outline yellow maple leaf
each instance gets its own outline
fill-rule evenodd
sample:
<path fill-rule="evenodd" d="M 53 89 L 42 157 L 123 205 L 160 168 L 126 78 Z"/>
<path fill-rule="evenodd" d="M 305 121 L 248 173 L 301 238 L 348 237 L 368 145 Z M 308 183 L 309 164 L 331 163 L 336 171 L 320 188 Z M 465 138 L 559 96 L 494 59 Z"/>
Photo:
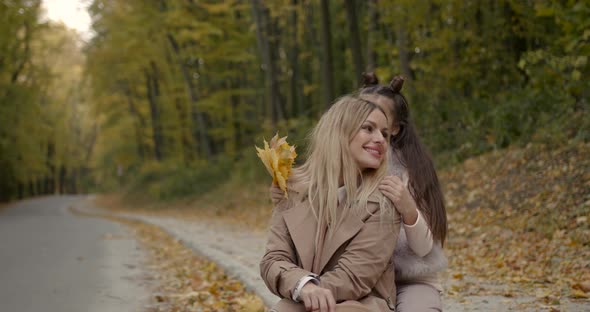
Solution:
<path fill-rule="evenodd" d="M 264 149 L 258 148 L 256 145 L 257 154 L 263 163 L 269 173 L 273 178 L 273 183 L 278 186 L 285 194 L 286 199 L 287 197 L 287 187 L 286 183 L 288 178 L 291 174 L 292 166 L 297 155 L 295 151 L 295 147 L 288 144 L 285 137 L 280 138 L 278 133 L 271 139 L 270 144 L 264 139 Z"/>
<path fill-rule="evenodd" d="M 577 298 L 589 298 L 590 296 L 584 292 L 578 289 L 574 289 L 571 294 L 570 297 Z"/>

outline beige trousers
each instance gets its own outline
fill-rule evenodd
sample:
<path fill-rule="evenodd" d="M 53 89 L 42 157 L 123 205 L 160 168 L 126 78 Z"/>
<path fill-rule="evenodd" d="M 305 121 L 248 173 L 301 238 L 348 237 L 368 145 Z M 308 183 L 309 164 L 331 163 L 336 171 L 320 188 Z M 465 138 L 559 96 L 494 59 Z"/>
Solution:
<path fill-rule="evenodd" d="M 336 312 L 368 312 L 391 311 L 383 299 L 372 296 L 367 296 L 359 301 L 355 301 L 351 300 L 342 302 L 336 305 Z M 269 312 L 307 312 L 303 304 L 294 302 L 288 299 L 282 299 L 274 306 L 272 308 Z"/>
<path fill-rule="evenodd" d="M 440 292 L 430 285 L 418 283 L 412 284 L 396 284 L 397 296 L 396 312 L 419 312 L 442 311 L 442 304 Z"/>

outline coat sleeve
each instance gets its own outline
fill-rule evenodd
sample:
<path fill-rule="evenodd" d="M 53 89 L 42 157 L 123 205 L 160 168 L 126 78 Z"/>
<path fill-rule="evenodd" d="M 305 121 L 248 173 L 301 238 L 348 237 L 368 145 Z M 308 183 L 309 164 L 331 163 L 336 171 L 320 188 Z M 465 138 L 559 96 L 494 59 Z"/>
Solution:
<path fill-rule="evenodd" d="M 293 292 L 297 282 L 303 277 L 312 273 L 301 268 L 297 264 L 297 256 L 295 247 L 282 214 L 286 211 L 287 201 L 283 201 L 273 210 L 266 248 L 266 252 L 260 263 L 260 272 L 261 276 L 269 290 L 274 294 L 282 298 L 292 298 Z"/>
<path fill-rule="evenodd" d="M 386 217 L 382 222 L 379 213 L 375 213 L 366 220 L 361 230 L 352 239 L 343 252 L 334 268 L 320 276 L 320 286 L 331 290 L 337 302 L 348 300 L 357 300 L 369 294 L 384 273 L 392 263 L 392 256 L 399 233 L 401 218 L 395 210 L 393 220 Z"/>

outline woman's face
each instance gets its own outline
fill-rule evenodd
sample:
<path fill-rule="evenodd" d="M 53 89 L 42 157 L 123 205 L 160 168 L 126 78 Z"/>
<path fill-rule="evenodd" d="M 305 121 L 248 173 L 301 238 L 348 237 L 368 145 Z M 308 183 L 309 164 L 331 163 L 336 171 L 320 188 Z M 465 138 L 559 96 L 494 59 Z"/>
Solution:
<path fill-rule="evenodd" d="M 387 149 L 387 145 L 389 134 L 389 128 L 387 119 L 384 113 L 380 109 L 376 109 L 371 112 L 367 118 L 362 124 L 359 130 L 352 139 L 350 143 L 350 148 L 353 159 L 361 170 L 368 169 L 377 169 L 384 160 Z"/>

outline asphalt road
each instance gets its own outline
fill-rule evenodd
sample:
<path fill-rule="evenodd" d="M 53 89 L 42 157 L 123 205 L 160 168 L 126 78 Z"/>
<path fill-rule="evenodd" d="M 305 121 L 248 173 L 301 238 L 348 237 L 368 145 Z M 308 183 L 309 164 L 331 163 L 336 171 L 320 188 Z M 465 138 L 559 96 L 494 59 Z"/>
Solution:
<path fill-rule="evenodd" d="M 141 264 L 143 255 L 136 242 L 126 228 L 120 224 L 103 219 L 74 216 L 69 212 L 68 207 L 75 204 L 83 197 L 67 196 L 52 196 L 18 202 L 0 211 L 0 311 L 30 312 L 45 311 L 50 312 L 141 311 L 149 296 L 146 283 L 142 282 Z"/>

